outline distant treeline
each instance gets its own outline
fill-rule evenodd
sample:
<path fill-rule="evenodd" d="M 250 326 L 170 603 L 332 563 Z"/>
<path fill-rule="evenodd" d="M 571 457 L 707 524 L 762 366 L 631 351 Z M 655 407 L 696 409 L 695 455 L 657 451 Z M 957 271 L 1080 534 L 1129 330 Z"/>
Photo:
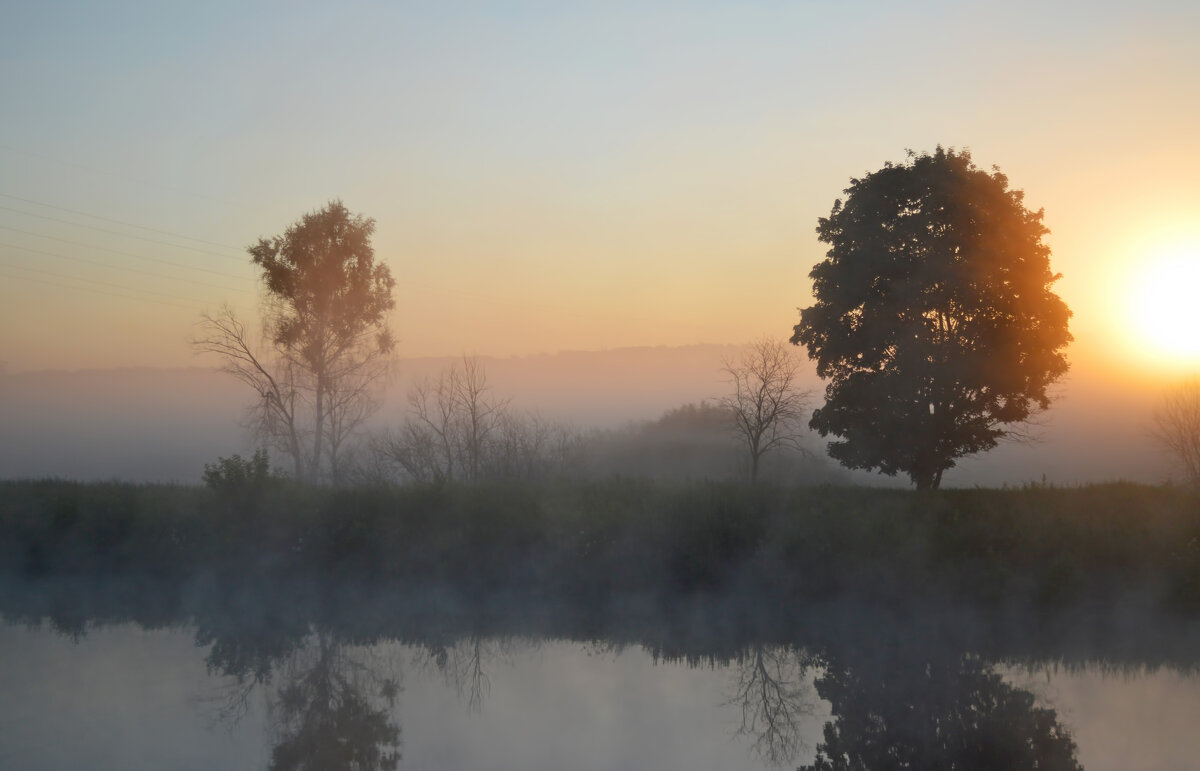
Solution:
<path fill-rule="evenodd" d="M 573 602 L 610 603 L 622 597 L 703 595 L 730 592 L 794 606 L 840 600 L 892 605 L 926 601 L 1055 610 L 1085 603 L 1126 601 L 1187 614 L 1200 612 L 1200 495 L 1182 489 L 1118 483 L 1067 489 L 1037 486 L 1005 490 L 954 490 L 928 494 L 899 490 L 832 487 L 793 488 L 716 482 L 668 484 L 617 478 L 600 482 L 413 485 L 397 488 L 312 488 L 267 476 L 222 488 L 32 481 L 0 483 L 0 572 L 14 578 L 125 577 L 164 585 L 212 575 L 349 581 L 408 588 L 447 587 L 470 596 L 520 595 Z"/>

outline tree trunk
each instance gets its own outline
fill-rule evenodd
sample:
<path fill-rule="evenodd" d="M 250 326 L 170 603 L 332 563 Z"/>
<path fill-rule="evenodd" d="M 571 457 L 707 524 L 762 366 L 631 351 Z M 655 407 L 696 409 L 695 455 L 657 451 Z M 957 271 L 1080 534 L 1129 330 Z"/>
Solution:
<path fill-rule="evenodd" d="M 324 401 L 326 385 L 323 371 L 318 370 L 315 399 L 315 419 L 313 445 L 308 478 L 307 482 L 315 484 L 318 480 L 322 451 L 325 416 L 325 408 Z"/>

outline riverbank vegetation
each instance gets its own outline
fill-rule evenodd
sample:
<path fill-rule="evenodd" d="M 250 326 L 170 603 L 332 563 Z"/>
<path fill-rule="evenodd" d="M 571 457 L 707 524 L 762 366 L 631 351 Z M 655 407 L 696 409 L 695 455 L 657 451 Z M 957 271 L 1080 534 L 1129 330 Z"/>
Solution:
<path fill-rule="evenodd" d="M 928 601 L 1050 608 L 1131 598 L 1187 615 L 1200 612 L 1200 496 L 1188 489 L 1118 483 L 1072 488 L 1037 486 L 998 490 L 949 490 L 932 493 L 852 487 L 800 487 L 704 482 L 666 484 L 625 478 L 591 482 L 412 485 L 401 487 L 315 488 L 268 476 L 252 476 L 235 483 L 205 487 L 79 483 L 53 480 L 0 482 L 0 571 L 13 577 L 126 576 L 163 582 L 216 573 L 346 580 L 412 588 L 449 586 L 478 596 L 511 593 L 576 601 L 607 602 L 623 596 L 700 595 L 729 591 L 790 603 L 818 603 L 841 598 L 884 604 Z"/>

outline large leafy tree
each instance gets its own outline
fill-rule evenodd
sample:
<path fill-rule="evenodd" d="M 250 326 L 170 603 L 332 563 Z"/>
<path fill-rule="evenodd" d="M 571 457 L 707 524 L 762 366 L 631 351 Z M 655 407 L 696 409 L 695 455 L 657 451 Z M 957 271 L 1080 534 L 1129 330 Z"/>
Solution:
<path fill-rule="evenodd" d="M 904 164 L 891 164 L 852 183 L 817 228 L 820 241 L 830 245 L 826 258 L 812 269 L 814 305 L 803 310 L 790 342 L 804 345 L 827 384 L 824 406 L 814 411 L 809 424 L 822 435 L 839 437 L 829 445 L 829 453 L 846 467 L 908 474 L 918 489 L 936 488 L 956 458 L 986 450 L 1050 403 L 1049 387 L 1069 370 L 1064 350 L 1072 338 L 1068 330 L 1069 309 L 1050 287 L 1060 277 L 1051 271 L 1042 210 L 1030 211 L 1002 173 L 977 169 L 968 152 L 938 148 L 934 154 L 911 154 Z"/>
<path fill-rule="evenodd" d="M 218 353 L 226 359 L 226 369 L 253 388 L 259 397 L 251 412 L 253 424 L 263 438 L 293 461 L 295 478 L 306 481 L 337 480 L 343 446 L 377 405 L 373 388 L 385 374 L 393 342 L 385 315 L 395 305 L 391 294 L 395 283 L 387 266 L 375 262 L 371 241 L 375 220 L 350 213 L 341 201 L 333 201 L 322 209 L 305 215 L 278 237 L 261 239 L 248 250 L 254 264 L 260 267 L 265 290 L 263 327 L 266 346 L 254 345 L 243 324 L 229 308 L 217 316 L 205 315 L 201 324 L 206 334 L 194 342 L 200 350 Z"/>

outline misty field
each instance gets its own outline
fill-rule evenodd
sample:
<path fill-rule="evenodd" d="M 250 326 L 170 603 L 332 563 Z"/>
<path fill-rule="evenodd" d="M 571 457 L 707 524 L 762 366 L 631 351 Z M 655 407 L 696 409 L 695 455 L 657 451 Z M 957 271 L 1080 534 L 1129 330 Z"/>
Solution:
<path fill-rule="evenodd" d="M 1179 488 L 1118 483 L 1072 488 L 1030 486 L 1017 489 L 928 492 L 839 487 L 790 488 L 726 483 L 667 484 L 618 479 L 597 483 L 454 485 L 369 489 L 311 488 L 273 479 L 266 483 L 215 490 L 200 487 L 18 480 L 0 484 L 0 571 L 12 578 L 125 577 L 167 584 L 212 574 L 351 581 L 416 589 L 446 586 L 478 597 L 507 593 L 572 601 L 611 602 L 624 598 L 732 593 L 791 603 L 815 603 L 844 598 L 876 603 L 943 602 L 1049 608 L 1138 597 L 1140 603 L 1187 614 L 1200 610 L 1200 494 Z"/>

